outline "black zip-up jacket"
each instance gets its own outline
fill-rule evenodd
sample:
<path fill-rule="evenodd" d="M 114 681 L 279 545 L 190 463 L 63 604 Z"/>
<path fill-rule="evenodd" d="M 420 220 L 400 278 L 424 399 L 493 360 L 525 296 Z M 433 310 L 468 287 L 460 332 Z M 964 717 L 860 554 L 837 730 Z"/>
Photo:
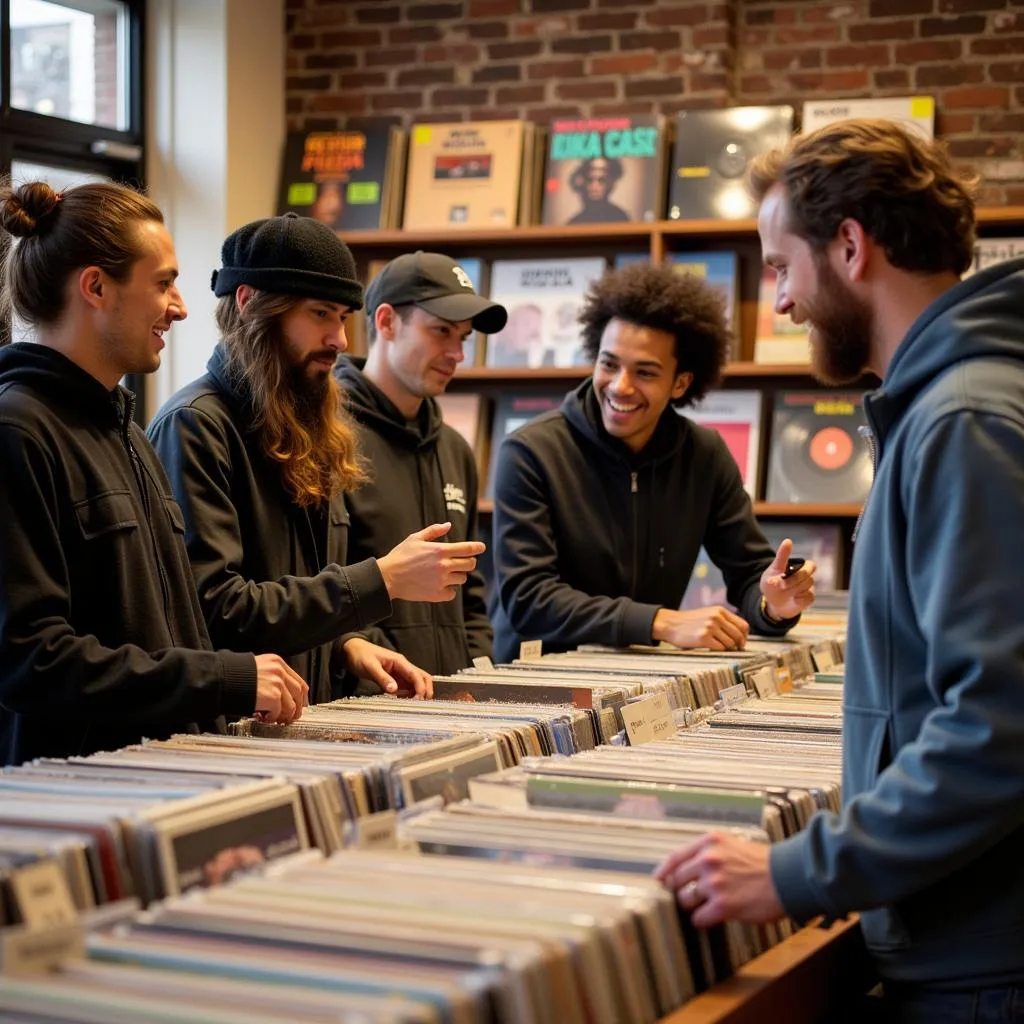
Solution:
<path fill-rule="evenodd" d="M 497 585 L 494 615 L 496 659 L 517 658 L 520 641 L 539 638 L 547 651 L 569 650 L 583 643 L 650 644 L 653 620 L 659 608 L 678 609 L 702 544 L 726 579 L 728 599 L 758 634 L 782 636 L 798 619 L 770 623 L 760 611 L 760 577 L 775 555 L 756 522 L 736 464 L 720 435 L 666 409 L 649 444 L 636 456 L 604 430 L 596 397 L 589 379 L 568 395 L 559 410 L 539 416 L 503 440 L 497 456 L 493 547 Z"/>
<path fill-rule="evenodd" d="M 36 757 L 82 755 L 172 733 L 194 725 L 211 728 L 221 714 L 233 717 L 251 714 L 256 702 L 256 670 L 253 655 L 211 650 L 183 540 L 184 522 L 162 468 L 140 428 L 131 419 L 134 397 L 120 387 L 111 392 L 63 355 L 42 345 L 23 343 L 0 348 L 0 751 L 6 764 L 16 764 Z"/>
<path fill-rule="evenodd" d="M 344 679 L 340 648 L 345 639 L 391 613 L 391 602 L 382 576 L 374 558 L 346 567 L 349 518 L 343 493 L 333 497 L 327 509 L 303 509 L 293 502 L 284 487 L 279 468 L 263 454 L 253 424 L 253 411 L 244 384 L 230 375 L 222 342 L 209 359 L 206 375 L 182 389 L 163 406 L 147 430 L 167 470 L 186 523 L 186 543 L 210 635 L 218 646 L 279 654 L 310 684 L 310 702 L 321 702 L 349 691 L 356 681 Z"/>
<path fill-rule="evenodd" d="M 350 496 L 351 524 L 350 547 L 354 557 L 382 556 L 410 534 L 438 521 L 453 523 L 446 540 L 457 542 L 476 538 L 478 481 L 473 452 L 459 433 L 443 422 L 437 402 L 431 399 L 423 401 L 417 421 L 409 424 L 390 400 L 362 373 L 363 360 L 341 359 L 335 372 L 347 395 L 350 410 L 360 425 L 360 443 L 372 466 L 373 480 Z M 492 631 L 487 616 L 483 576 L 474 571 L 454 601 L 443 603 L 396 602 L 392 614 L 370 638 L 399 652 L 431 674 L 447 674 L 469 666 L 473 658 L 492 655 Z"/>

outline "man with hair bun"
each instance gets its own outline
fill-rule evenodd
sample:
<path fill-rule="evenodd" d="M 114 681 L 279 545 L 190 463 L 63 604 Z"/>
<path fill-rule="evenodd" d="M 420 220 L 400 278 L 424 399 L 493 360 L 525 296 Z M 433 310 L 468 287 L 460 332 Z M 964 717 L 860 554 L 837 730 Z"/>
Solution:
<path fill-rule="evenodd" d="M 134 396 L 118 383 L 125 374 L 155 372 L 170 324 L 188 315 L 176 283 L 177 259 L 160 210 L 141 194 L 115 183 L 86 184 L 57 193 L 43 182 L 0 187 L 0 227 L 19 240 L 8 250 L 3 272 L 3 315 L 13 312 L 32 329 L 34 341 L 0 347 L 0 703 L 0 754 L 8 765 L 43 756 L 83 755 L 194 727 L 216 725 L 220 716 L 241 717 L 260 711 L 273 721 L 293 722 L 307 701 L 307 685 L 278 656 L 213 650 L 199 605 L 184 543 L 184 522 L 158 458 L 132 417 Z"/>
<path fill-rule="evenodd" d="M 814 599 L 813 561 L 784 579 L 792 542 L 786 539 L 775 554 L 757 524 L 737 466 L 719 434 L 677 414 L 675 409 L 700 400 L 718 379 L 730 340 L 721 298 L 704 282 L 666 267 L 635 264 L 607 273 L 588 293 L 581 316 L 585 352 L 595 364 L 593 377 L 567 396 L 559 410 L 542 415 L 504 439 L 497 456 L 493 547 L 496 575 L 495 654 L 501 661 L 517 656 L 521 640 L 542 639 L 546 650 L 566 650 L 587 642 L 623 646 L 665 641 L 684 648 L 740 649 L 750 630 L 775 637 L 788 631 Z M 718 606 L 686 611 L 678 609 L 702 544 L 725 577 L 729 599 L 740 615 Z"/>
<path fill-rule="evenodd" d="M 802 921 L 823 914 L 827 922 L 859 910 L 862 931 L 883 981 L 884 997 L 856 1010 L 851 1020 L 992 1024 L 1024 1021 L 1024 464 L 1024 258 L 997 263 L 961 281 L 973 261 L 976 229 L 972 180 L 954 169 L 942 146 L 892 122 L 849 120 L 830 125 L 756 161 L 752 172 L 764 261 L 778 272 L 777 310 L 809 325 L 814 370 L 825 381 L 845 384 L 870 368 L 883 382 L 864 402 L 876 460 L 874 483 L 856 538 L 850 594 L 843 719 L 843 812 L 815 816 L 804 831 L 770 848 L 716 832 L 671 854 L 658 873 L 700 927 L 728 919 L 762 923 L 786 914 Z"/>
<path fill-rule="evenodd" d="M 212 275 L 221 340 L 208 363 L 207 374 L 172 397 L 150 425 L 149 434 L 165 465 L 186 519 L 188 548 L 211 637 L 230 649 L 278 650 L 309 683 L 314 703 L 353 693 L 362 679 L 391 694 L 431 697 L 432 677 L 401 654 L 373 643 L 365 631 L 392 613 L 392 600 L 442 602 L 455 600 L 484 547 L 478 542 L 443 543 L 451 524 L 434 523 L 408 536 L 385 554 L 346 565 L 350 519 L 345 496 L 366 480 L 352 421 L 342 405 L 339 384 L 331 373 L 338 355 L 346 349 L 345 322 L 363 304 L 352 253 L 329 227 L 313 219 L 290 214 L 251 222 L 229 235 L 222 247 L 222 267 Z"/>

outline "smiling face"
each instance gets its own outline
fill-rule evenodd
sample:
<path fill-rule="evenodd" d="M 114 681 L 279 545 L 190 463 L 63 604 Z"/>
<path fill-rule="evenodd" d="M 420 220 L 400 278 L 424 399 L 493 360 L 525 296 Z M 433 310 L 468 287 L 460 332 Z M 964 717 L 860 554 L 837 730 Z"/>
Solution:
<path fill-rule="evenodd" d="M 301 299 L 280 317 L 279 326 L 285 359 L 295 376 L 315 387 L 327 380 L 339 354 L 347 349 L 345 325 L 350 312 L 349 307 L 324 300 L 314 299 Z"/>
<path fill-rule="evenodd" d="M 98 330 L 104 361 L 117 377 L 130 373 L 152 373 L 160 367 L 160 352 L 165 347 L 164 334 L 174 322 L 186 318 L 187 310 L 176 283 L 178 272 L 176 253 L 170 236 L 164 225 L 156 221 L 145 221 L 138 224 L 140 257 L 133 265 L 128 279 L 120 283 L 103 274 L 100 280 L 103 288 L 109 290 L 110 298 L 99 310 Z"/>
<path fill-rule="evenodd" d="M 604 329 L 594 370 L 593 386 L 598 399 L 604 428 L 612 436 L 622 441 L 634 452 L 640 452 L 653 436 L 659 420 L 671 401 L 683 397 L 692 380 L 692 374 L 677 372 L 675 337 L 666 331 L 641 326 L 612 318 Z"/>
<path fill-rule="evenodd" d="M 463 343 L 473 333 L 470 321 L 453 322 L 442 319 L 414 306 L 404 321 L 395 313 L 390 317 L 386 358 L 391 377 L 408 398 L 420 399 L 436 396 L 443 393 L 458 366 L 464 359 Z"/>
<path fill-rule="evenodd" d="M 787 201 L 782 186 L 776 185 L 768 192 L 760 208 L 758 223 L 765 263 L 777 272 L 776 313 L 789 315 L 794 322 L 809 325 L 813 372 L 828 384 L 846 384 L 858 379 L 870 362 L 873 315 L 870 305 L 855 295 L 830 262 L 829 251 L 815 252 L 807 241 L 790 230 Z"/>

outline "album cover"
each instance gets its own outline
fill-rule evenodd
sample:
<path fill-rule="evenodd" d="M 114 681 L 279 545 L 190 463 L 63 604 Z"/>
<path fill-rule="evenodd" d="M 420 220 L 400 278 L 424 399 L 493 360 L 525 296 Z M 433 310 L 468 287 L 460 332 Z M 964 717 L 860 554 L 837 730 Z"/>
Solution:
<path fill-rule="evenodd" d="M 544 178 L 543 223 L 552 225 L 608 223 L 657 220 L 662 216 L 664 199 L 663 181 L 665 164 L 664 119 L 659 116 L 589 119 L 557 119 L 549 126 L 546 169 Z"/>
<path fill-rule="evenodd" d="M 777 303 L 776 272 L 772 267 L 764 266 L 759 288 L 754 356 L 754 362 L 762 364 L 793 364 L 805 366 L 810 363 L 809 329 L 806 324 L 796 324 L 788 313 L 778 313 L 775 308 Z"/>
<path fill-rule="evenodd" d="M 517 225 L 523 150 L 523 121 L 492 121 L 413 125 L 411 133 L 403 227 L 407 229 L 484 228 L 509 228 Z"/>
<path fill-rule="evenodd" d="M 871 484 L 873 472 L 868 444 L 857 431 L 865 422 L 861 392 L 810 391 L 806 392 L 783 392 L 776 395 L 770 446 L 766 497 L 769 502 L 860 504 L 866 499 Z"/>
<path fill-rule="evenodd" d="M 965 278 L 990 266 L 1014 259 L 1024 258 L 1024 237 L 1014 238 L 986 238 L 978 239 L 975 246 L 975 256 L 973 264 L 968 269 L 963 276 Z"/>
<path fill-rule="evenodd" d="M 739 468 L 745 489 L 752 498 L 756 496 L 759 475 L 762 408 L 762 393 L 758 391 L 728 390 L 712 391 L 697 405 L 677 410 L 680 414 L 704 426 L 716 430 L 722 437 Z"/>
<path fill-rule="evenodd" d="M 746 171 L 753 158 L 769 150 L 785 146 L 792 134 L 794 110 L 791 106 L 749 106 L 712 110 L 685 111 L 677 115 L 675 121 L 675 140 L 669 180 L 669 220 L 713 219 L 741 219 L 757 217 L 757 207 L 745 184 Z"/>
<path fill-rule="evenodd" d="M 485 497 L 489 498 L 493 497 L 493 490 L 497 452 L 504 437 L 521 427 L 540 414 L 557 409 L 561 406 L 565 396 L 565 390 L 546 392 L 516 393 L 506 393 L 499 396 L 496 402 L 490 444 L 490 463 L 485 492 Z"/>
<path fill-rule="evenodd" d="M 897 121 L 920 132 L 927 138 L 934 138 L 935 99 L 930 96 L 910 96 L 872 99 L 823 98 L 805 101 L 802 114 L 802 133 L 807 134 L 836 121 L 849 119 L 878 118 Z"/>

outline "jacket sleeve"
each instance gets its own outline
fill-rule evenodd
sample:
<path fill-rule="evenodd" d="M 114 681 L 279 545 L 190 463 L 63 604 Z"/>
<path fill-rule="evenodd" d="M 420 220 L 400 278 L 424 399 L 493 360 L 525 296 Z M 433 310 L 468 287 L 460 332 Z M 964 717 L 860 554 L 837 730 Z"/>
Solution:
<path fill-rule="evenodd" d="M 257 581 L 245 577 L 242 535 L 231 491 L 233 469 L 228 437 L 213 418 L 193 407 L 182 407 L 163 415 L 149 427 L 149 437 L 161 458 L 186 521 L 186 543 L 204 613 L 215 646 L 292 656 L 336 640 L 340 635 L 361 629 L 390 615 L 392 605 L 382 576 L 373 558 L 347 568 L 332 563 L 313 577 L 287 575 L 272 581 Z"/>
<path fill-rule="evenodd" d="M 588 594 L 563 583 L 552 522 L 549 483 L 533 452 L 522 438 L 512 435 L 503 441 L 497 454 L 494 519 L 494 566 L 499 599 L 513 629 L 521 636 L 571 646 L 592 642 L 620 646 L 652 643 L 651 630 L 659 605 L 637 603 L 629 598 Z"/>
<path fill-rule="evenodd" d="M 95 635 L 77 635 L 71 624 L 71 600 L 88 600 L 88 595 L 71 594 L 69 572 L 61 537 L 61 518 L 72 510 L 60 507 L 59 469 L 47 449 L 18 427 L 0 423 L 0 525 L 0 692 L 0 705 L 14 713 L 70 719 L 97 715 L 126 725 L 180 727 L 191 721 L 211 721 L 222 714 L 235 718 L 251 714 L 256 703 L 256 667 L 252 654 L 172 648 L 150 652 L 129 644 L 114 648 L 104 646 Z"/>
<path fill-rule="evenodd" d="M 471 573 L 462 589 L 463 615 L 470 663 L 476 657 L 491 657 L 493 652 L 493 632 L 487 612 L 484 577 L 479 568 Z M 467 539 L 472 540 L 479 538 L 479 515 L 478 506 L 479 484 L 474 457 L 467 445 L 466 457 L 467 465 L 465 478 L 469 484 L 467 491 Z"/>
<path fill-rule="evenodd" d="M 799 919 L 823 912 L 835 915 L 896 903 L 970 863 L 1024 823 L 1024 774 L 1020 769 L 1020 752 L 1024 744 L 1024 627 L 1021 567 L 1024 555 L 1024 425 L 993 415 L 958 413 L 938 421 L 921 447 L 904 490 L 908 598 L 929 657 L 920 668 L 934 705 L 914 739 L 903 745 L 869 790 L 850 800 L 839 817 L 817 815 L 806 831 L 772 849 L 771 875 L 787 911 Z M 876 587 L 890 586 L 884 565 L 878 565 Z M 852 756 L 870 757 L 863 749 Z"/>
<path fill-rule="evenodd" d="M 739 469 L 720 435 L 713 433 L 712 440 L 715 446 L 714 463 L 714 489 L 710 516 L 703 541 L 705 549 L 714 564 L 721 570 L 726 583 L 728 600 L 750 625 L 753 632 L 767 636 L 782 636 L 799 621 L 799 617 L 771 622 L 761 611 L 760 576 L 774 559 L 774 553 L 755 518 L 749 496 L 744 488 Z"/>

